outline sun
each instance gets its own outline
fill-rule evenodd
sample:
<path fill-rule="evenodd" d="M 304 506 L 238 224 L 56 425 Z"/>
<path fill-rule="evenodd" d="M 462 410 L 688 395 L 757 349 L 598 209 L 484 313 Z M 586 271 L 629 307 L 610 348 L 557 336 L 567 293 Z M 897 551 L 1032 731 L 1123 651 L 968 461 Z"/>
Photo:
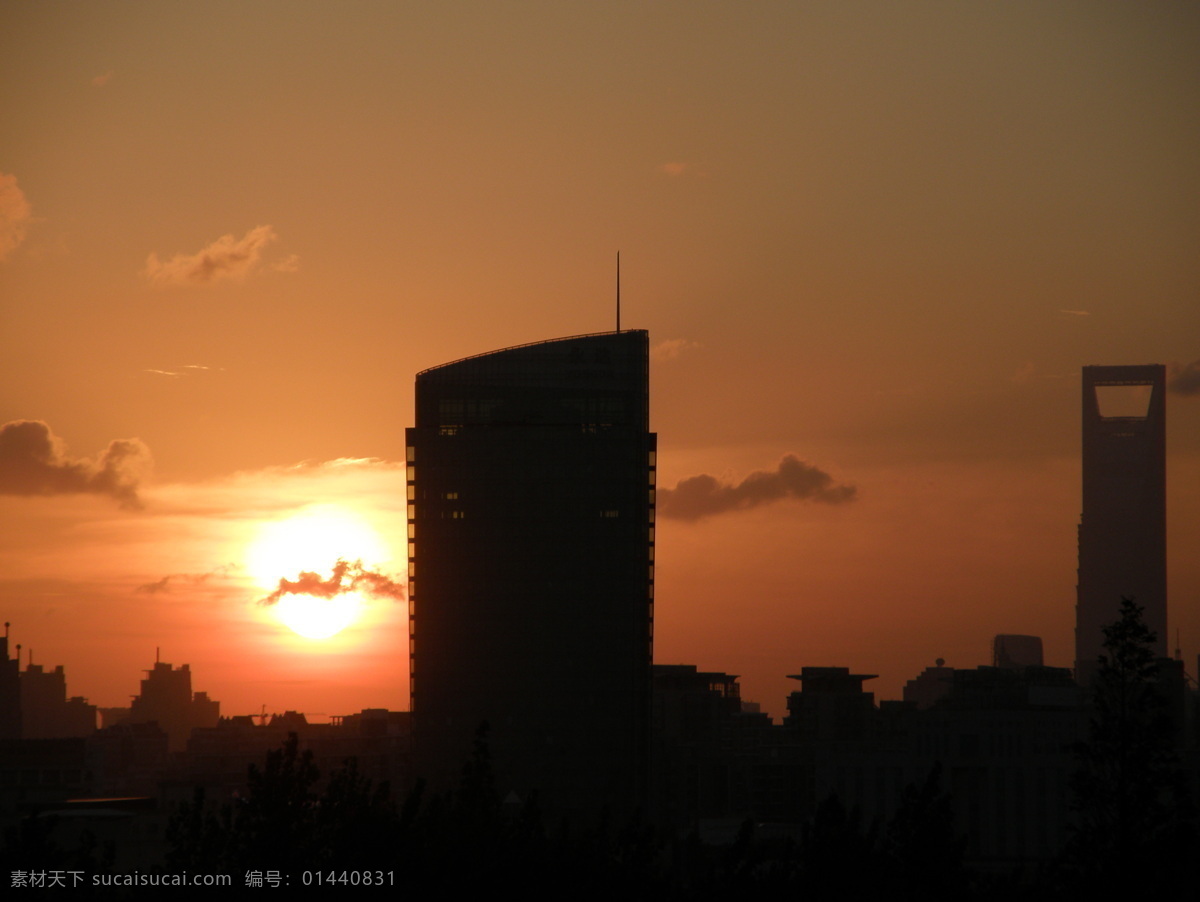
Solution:
<path fill-rule="evenodd" d="M 322 640 L 330 638 L 358 619 L 361 612 L 362 599 L 357 593 L 347 593 L 331 598 L 321 598 L 305 595 L 286 596 L 275 604 L 275 616 L 296 634 L 312 640 Z"/>
<path fill-rule="evenodd" d="M 310 508 L 288 519 L 265 524 L 246 552 L 247 569 L 265 595 L 279 589 L 281 580 L 297 581 L 303 573 L 316 574 L 319 580 L 330 580 L 339 560 L 351 563 L 360 561 L 368 568 L 378 567 L 389 559 L 387 547 L 377 532 L 362 519 L 344 508 L 323 505 Z M 360 592 L 342 591 L 327 597 L 320 594 L 285 594 L 270 606 L 274 616 L 298 635 L 315 640 L 328 639 L 356 621 L 362 613 L 364 599 Z"/>

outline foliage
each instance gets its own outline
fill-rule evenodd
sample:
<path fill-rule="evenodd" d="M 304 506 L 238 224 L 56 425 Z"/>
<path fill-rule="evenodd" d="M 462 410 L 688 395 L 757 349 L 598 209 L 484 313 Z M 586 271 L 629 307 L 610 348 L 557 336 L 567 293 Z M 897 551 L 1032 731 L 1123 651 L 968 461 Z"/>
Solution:
<path fill-rule="evenodd" d="M 388 869 L 407 887 L 433 886 L 456 895 L 505 889 L 512 895 L 593 897 L 652 896 L 664 899 L 711 899 L 806 896 L 845 899 L 965 897 L 970 888 L 962 862 L 962 843 L 953 832 L 950 805 L 935 770 L 923 784 L 910 786 L 894 819 L 884 829 L 864 825 L 857 810 L 847 810 L 835 795 L 821 803 L 800 838 L 760 836 L 753 821 L 745 821 L 734 844 L 726 846 L 703 845 L 696 835 L 672 838 L 635 816 L 622 822 L 601 811 L 592 819 L 564 820 L 551 829 L 543 821 L 536 796 L 512 807 L 498 797 L 485 726 L 479 730 L 455 791 L 435 794 L 418 782 L 398 808 L 389 801 L 385 787 L 373 787 L 351 763 L 332 775 L 321 791 L 310 753 L 301 752 L 294 736 L 267 756 L 264 768 L 252 768 L 245 798 L 215 811 L 200 795 L 177 813 L 170 824 L 171 870 L 241 872 L 247 870 Z"/>
<path fill-rule="evenodd" d="M 215 810 L 207 804 L 203 790 L 198 788 L 193 802 L 182 806 L 168 824 L 168 866 L 173 869 L 212 870 L 218 863 L 230 873 L 268 869 L 290 872 L 328 868 L 376 868 L 391 855 L 399 822 L 385 786 L 376 787 L 359 775 L 353 759 L 333 774 L 323 792 L 315 792 L 320 775 L 309 751 L 300 752 L 298 737 L 292 733 L 282 747 L 268 752 L 264 767 L 250 766 L 246 796 Z"/>
<path fill-rule="evenodd" d="M 960 897 L 968 882 L 963 860 L 966 841 L 954 832 L 951 798 L 941 790 L 941 764 L 932 769 L 920 787 L 912 784 L 906 787 L 900 806 L 886 830 L 886 853 L 893 894 L 901 898 L 947 898 Z"/>
<path fill-rule="evenodd" d="M 1131 599 L 1123 597 L 1119 619 L 1104 629 L 1105 643 L 1093 689 L 1088 739 L 1076 747 L 1077 769 L 1073 780 L 1074 806 L 1078 821 L 1069 852 L 1070 867 L 1097 888 L 1144 889 L 1158 884 L 1163 890 L 1172 888 L 1171 874 L 1187 859 L 1186 848 L 1192 835 L 1192 813 L 1183 772 L 1179 764 L 1174 724 L 1163 689 L 1161 664 L 1153 652 L 1156 637 L 1143 620 L 1143 609 Z"/>

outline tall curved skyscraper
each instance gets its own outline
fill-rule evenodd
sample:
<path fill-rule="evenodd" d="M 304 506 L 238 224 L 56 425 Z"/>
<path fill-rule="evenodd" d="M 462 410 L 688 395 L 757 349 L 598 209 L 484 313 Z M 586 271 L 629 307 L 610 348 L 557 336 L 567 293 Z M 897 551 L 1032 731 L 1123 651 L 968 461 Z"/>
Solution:
<path fill-rule="evenodd" d="M 628 809 L 644 801 L 647 773 L 653 602 L 654 497 L 656 436 L 649 431 L 647 331 L 622 331 L 570 337 L 499 350 L 425 370 L 416 376 L 416 426 L 407 430 L 411 694 L 418 771 L 440 786 L 454 783 L 482 722 L 489 724 L 489 745 L 500 793 L 525 798 L 534 790 L 550 810 Z"/>

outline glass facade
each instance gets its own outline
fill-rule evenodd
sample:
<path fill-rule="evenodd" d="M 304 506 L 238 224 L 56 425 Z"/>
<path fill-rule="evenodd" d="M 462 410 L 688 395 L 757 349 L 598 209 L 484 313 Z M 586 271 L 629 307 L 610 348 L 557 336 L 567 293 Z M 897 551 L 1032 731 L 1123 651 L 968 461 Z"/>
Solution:
<path fill-rule="evenodd" d="M 408 431 L 411 696 L 419 765 L 436 782 L 453 782 L 466 759 L 477 728 L 486 721 L 500 794 L 539 792 L 543 805 L 562 810 L 635 806 L 644 798 L 647 765 L 652 626 L 655 435 L 649 431 L 647 332 L 626 331 L 571 337 L 501 350 L 429 369 L 417 375 L 417 424 Z"/>

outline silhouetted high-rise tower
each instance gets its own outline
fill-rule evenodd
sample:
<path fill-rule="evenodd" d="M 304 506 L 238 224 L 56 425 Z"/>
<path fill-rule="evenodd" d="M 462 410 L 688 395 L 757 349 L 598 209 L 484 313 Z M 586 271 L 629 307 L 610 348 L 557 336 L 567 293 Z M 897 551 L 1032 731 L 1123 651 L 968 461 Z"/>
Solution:
<path fill-rule="evenodd" d="M 544 806 L 559 810 L 581 810 L 606 804 L 626 809 L 643 801 L 647 771 L 652 625 L 655 435 L 648 430 L 648 334 L 628 330 L 558 339 L 478 355 L 421 372 L 416 378 L 416 426 L 407 431 L 409 521 L 411 697 L 419 770 L 439 784 L 456 779 L 480 722 L 489 723 L 491 752 L 500 793 L 540 791 Z"/>
<path fill-rule="evenodd" d="M 1118 620 L 1121 597 L 1130 597 L 1145 609 L 1145 624 L 1157 634 L 1156 653 L 1166 657 L 1167 641 L 1166 554 L 1165 369 L 1162 365 L 1083 367 L 1082 386 L 1082 514 L 1079 529 L 1076 622 L 1076 678 L 1082 683 L 1090 682 L 1103 646 L 1102 628 Z"/>

